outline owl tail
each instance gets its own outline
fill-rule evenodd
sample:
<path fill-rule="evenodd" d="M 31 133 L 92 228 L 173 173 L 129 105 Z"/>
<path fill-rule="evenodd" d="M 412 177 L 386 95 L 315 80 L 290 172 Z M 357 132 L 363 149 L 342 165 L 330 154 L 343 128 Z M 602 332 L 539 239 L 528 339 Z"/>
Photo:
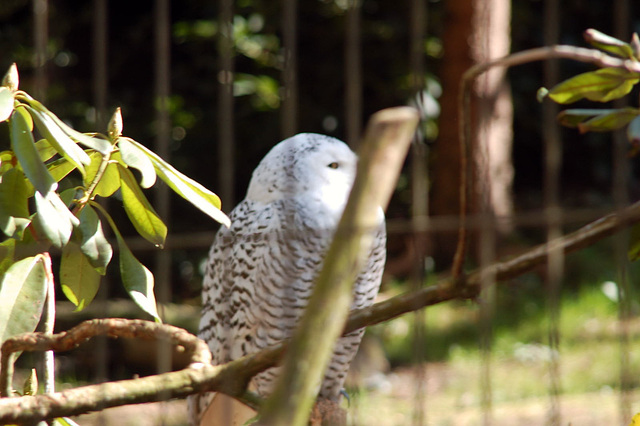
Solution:
<path fill-rule="evenodd" d="M 257 415 L 256 411 L 231 397 L 220 393 L 216 393 L 211 402 L 202 415 L 198 424 L 200 426 L 242 426 Z"/>

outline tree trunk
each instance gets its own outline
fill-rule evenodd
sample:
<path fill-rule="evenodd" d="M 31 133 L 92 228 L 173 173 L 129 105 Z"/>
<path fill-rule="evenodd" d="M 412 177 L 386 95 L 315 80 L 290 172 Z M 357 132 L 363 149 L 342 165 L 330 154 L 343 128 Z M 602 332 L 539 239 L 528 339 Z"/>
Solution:
<path fill-rule="evenodd" d="M 510 42 L 510 4 L 508 0 L 447 0 L 446 5 L 446 28 L 443 35 L 444 55 L 441 71 L 443 91 L 441 102 L 442 113 L 438 141 L 435 148 L 433 166 L 432 215 L 458 217 L 460 209 L 460 171 L 461 163 L 458 133 L 458 98 L 460 81 L 464 72 L 474 64 L 509 54 Z M 478 80 L 474 86 L 471 152 L 472 172 L 469 180 L 473 186 L 473 195 L 469 201 L 470 213 L 487 212 L 493 216 L 508 217 L 512 211 L 511 185 L 513 177 L 511 157 L 512 129 L 512 109 L 509 86 L 503 79 L 505 70 L 493 69 Z M 435 233 L 436 262 L 441 268 L 451 263 L 457 240 L 457 231 L 451 230 Z M 508 226 L 503 226 L 499 231 L 508 231 Z"/>

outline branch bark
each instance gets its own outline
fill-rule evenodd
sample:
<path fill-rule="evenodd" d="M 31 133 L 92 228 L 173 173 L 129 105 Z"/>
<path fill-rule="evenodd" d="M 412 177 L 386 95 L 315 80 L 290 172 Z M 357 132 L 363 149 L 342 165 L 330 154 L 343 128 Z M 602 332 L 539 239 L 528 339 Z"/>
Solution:
<path fill-rule="evenodd" d="M 278 345 L 220 366 L 209 365 L 210 355 L 205 343 L 181 329 L 149 322 L 116 319 L 88 321 L 68 331 L 45 338 L 38 333 L 24 335 L 18 338 L 20 342 L 10 339 L 2 345 L 2 360 L 6 357 L 9 350 L 31 351 L 52 349 L 59 351 L 71 349 L 90 337 L 100 334 L 127 337 L 155 338 L 153 330 L 176 331 L 166 334 L 173 343 L 171 336 L 188 350 L 191 344 L 196 346 L 190 367 L 184 370 L 136 379 L 86 386 L 46 395 L 0 398 L 0 424 L 37 421 L 55 417 L 76 415 L 116 406 L 141 403 L 160 400 L 159 395 L 166 399 L 183 397 L 203 391 L 217 391 L 241 398 L 245 393 L 245 384 L 257 373 L 275 365 L 279 360 L 284 350 L 284 345 Z M 461 286 L 452 278 L 446 278 L 439 281 L 437 285 L 399 295 L 365 309 L 352 312 L 343 333 L 389 320 L 412 311 L 449 300 L 462 298 L 473 299 L 479 294 L 481 277 L 494 273 L 497 281 L 503 281 L 516 277 L 546 262 L 550 250 L 561 250 L 566 254 L 589 246 L 640 221 L 640 202 L 631 206 L 597 220 L 568 235 L 536 247 L 514 258 L 492 264 L 486 268 L 475 270 L 465 276 Z M 100 324 L 96 329 L 86 330 L 92 323 Z M 123 334 L 109 328 L 110 323 L 121 330 Z M 137 330 L 129 330 L 132 323 Z"/>

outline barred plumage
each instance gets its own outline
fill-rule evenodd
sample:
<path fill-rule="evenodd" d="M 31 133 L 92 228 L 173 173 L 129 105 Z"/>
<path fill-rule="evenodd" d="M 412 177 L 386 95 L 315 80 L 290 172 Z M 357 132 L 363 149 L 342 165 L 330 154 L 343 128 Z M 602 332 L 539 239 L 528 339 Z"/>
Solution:
<path fill-rule="evenodd" d="M 306 133 L 297 135 L 278 144 L 269 152 L 254 171 L 246 197 L 230 214 L 231 227 L 219 231 L 211 248 L 203 284 L 203 306 L 199 336 L 209 343 L 215 364 L 220 364 L 260 350 L 290 336 L 311 294 L 313 282 L 321 267 L 324 255 L 330 243 L 343 210 L 355 176 L 357 157 L 343 142 L 327 136 Z M 379 289 L 386 254 L 385 243 L 384 215 L 380 209 L 380 228 L 375 230 L 376 237 L 366 265 L 355 282 L 352 309 L 371 305 Z M 350 363 L 356 352 L 364 331 L 360 330 L 340 338 L 320 389 L 320 397 L 338 401 Z M 256 376 L 250 386 L 261 395 L 269 394 L 278 368 L 272 368 Z M 201 416 L 214 394 L 205 394 L 189 400 L 193 416 Z"/>

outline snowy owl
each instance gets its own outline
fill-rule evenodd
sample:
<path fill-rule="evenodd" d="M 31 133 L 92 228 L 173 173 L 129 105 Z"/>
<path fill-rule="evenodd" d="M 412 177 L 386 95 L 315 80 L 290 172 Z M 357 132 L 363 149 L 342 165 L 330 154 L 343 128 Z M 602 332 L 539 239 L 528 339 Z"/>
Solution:
<path fill-rule="evenodd" d="M 262 160 L 253 173 L 246 197 L 230 214 L 231 227 L 219 229 L 210 251 L 202 289 L 203 306 L 199 336 L 208 343 L 215 364 L 221 364 L 258 351 L 290 337 L 310 297 L 314 281 L 322 266 L 323 260 L 343 211 L 355 177 L 357 157 L 343 141 L 319 134 L 303 133 L 280 142 Z M 354 285 L 352 309 L 371 306 L 378 291 L 386 257 L 386 236 L 383 213 L 380 208 L 380 224 L 367 260 Z M 338 340 L 320 390 L 320 397 L 339 402 L 347 371 L 365 330 L 358 330 Z M 210 393 L 190 398 L 191 420 L 203 424 L 244 424 L 238 413 L 227 414 L 226 420 L 212 421 L 210 415 L 220 417 L 213 411 L 226 411 L 221 408 L 213 408 L 216 399 L 226 396 Z M 278 373 L 278 366 L 258 374 L 251 382 L 249 387 L 263 397 L 269 393 Z M 201 420 L 205 411 L 207 420 Z"/>

